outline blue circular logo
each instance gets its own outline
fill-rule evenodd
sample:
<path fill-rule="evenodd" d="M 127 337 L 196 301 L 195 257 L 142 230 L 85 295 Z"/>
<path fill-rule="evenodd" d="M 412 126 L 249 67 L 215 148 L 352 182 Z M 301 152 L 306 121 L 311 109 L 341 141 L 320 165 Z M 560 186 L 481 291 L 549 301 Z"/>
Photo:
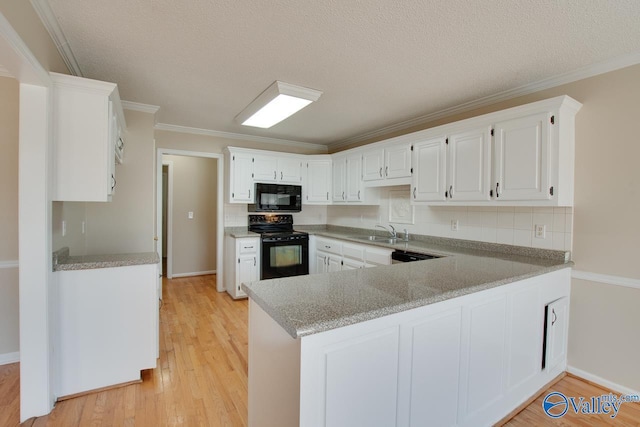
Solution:
<path fill-rule="evenodd" d="M 542 405 L 543 409 L 548 416 L 552 418 L 559 418 L 565 415 L 569 407 L 568 400 L 565 395 L 559 392 L 552 392 L 545 396 Z"/>

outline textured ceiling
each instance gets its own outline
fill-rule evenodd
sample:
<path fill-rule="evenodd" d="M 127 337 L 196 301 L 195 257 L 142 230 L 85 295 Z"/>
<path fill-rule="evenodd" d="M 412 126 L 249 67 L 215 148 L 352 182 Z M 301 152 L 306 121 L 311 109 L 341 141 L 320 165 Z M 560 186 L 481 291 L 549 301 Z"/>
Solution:
<path fill-rule="evenodd" d="M 328 144 L 484 97 L 626 54 L 640 52 L 640 0 L 481 0 L 366 0 L 282 0 L 260 1 L 238 0 L 193 0 L 184 2 L 171 0 L 48 0 L 85 77 L 118 83 L 122 99 L 161 106 L 157 122 L 170 124 L 324 144 Z M 270 129 L 263 130 L 244 127 L 234 122 L 234 117 L 275 79 L 324 91 L 319 101 Z"/>

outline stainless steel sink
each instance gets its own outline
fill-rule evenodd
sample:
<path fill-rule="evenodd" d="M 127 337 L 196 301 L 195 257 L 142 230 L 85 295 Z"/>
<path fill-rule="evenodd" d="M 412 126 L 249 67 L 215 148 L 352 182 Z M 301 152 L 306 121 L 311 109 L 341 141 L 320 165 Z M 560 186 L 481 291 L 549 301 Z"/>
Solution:
<path fill-rule="evenodd" d="M 355 239 L 373 241 L 382 243 L 393 244 L 397 243 L 400 240 L 396 238 L 392 238 L 388 236 L 383 236 L 372 235 L 368 236 L 354 236 Z"/>

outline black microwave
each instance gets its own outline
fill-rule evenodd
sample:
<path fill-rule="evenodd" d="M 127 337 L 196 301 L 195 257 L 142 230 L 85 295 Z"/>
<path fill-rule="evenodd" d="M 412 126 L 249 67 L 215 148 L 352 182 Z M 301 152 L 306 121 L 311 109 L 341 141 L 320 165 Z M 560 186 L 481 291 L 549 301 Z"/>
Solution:
<path fill-rule="evenodd" d="M 267 184 L 265 183 L 255 183 L 255 203 L 249 205 L 248 210 L 251 212 L 301 212 L 301 186 L 297 185 Z"/>

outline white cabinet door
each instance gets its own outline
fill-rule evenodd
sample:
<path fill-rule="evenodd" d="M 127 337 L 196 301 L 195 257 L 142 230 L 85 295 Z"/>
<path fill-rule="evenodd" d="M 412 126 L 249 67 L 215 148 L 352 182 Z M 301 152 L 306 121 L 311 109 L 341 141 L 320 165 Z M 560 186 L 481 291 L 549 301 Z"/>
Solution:
<path fill-rule="evenodd" d="M 414 144 L 414 173 L 412 179 L 412 197 L 414 201 L 446 201 L 445 194 L 447 190 L 446 173 L 446 154 L 447 150 L 446 139 L 443 135 L 442 137 L 431 139 Z"/>
<path fill-rule="evenodd" d="M 411 351 L 401 369 L 408 369 L 408 374 L 401 377 L 401 393 L 408 393 L 407 412 L 403 411 L 399 419 L 399 424 L 419 427 L 428 425 L 439 426 L 451 426 L 457 423 L 458 382 L 459 378 L 461 342 L 461 309 L 457 307 L 446 311 L 432 315 L 401 327 L 401 337 L 411 343 Z"/>
<path fill-rule="evenodd" d="M 252 189 L 254 184 L 252 176 L 253 164 L 253 157 L 251 154 L 238 152 L 240 153 L 230 153 L 231 158 L 230 167 L 230 190 L 229 194 L 230 198 L 229 203 L 253 203 L 253 199 L 254 195 Z"/>
<path fill-rule="evenodd" d="M 396 418 L 398 371 L 398 328 L 393 327 L 365 336 L 360 339 L 347 341 L 326 347 L 324 360 L 325 380 L 325 418 L 324 423 L 315 424 L 335 427 L 370 426 L 396 426 Z"/>
<path fill-rule="evenodd" d="M 459 409 L 458 415 L 461 424 L 470 420 L 503 398 L 503 374 L 506 356 L 505 351 L 506 306 L 507 298 L 504 294 L 494 298 L 473 304 L 464 309 L 462 340 L 467 344 L 462 356 Z"/>
<path fill-rule="evenodd" d="M 548 304 L 546 311 L 546 338 L 545 361 L 545 369 L 550 370 L 566 360 L 567 346 L 567 342 L 569 306 L 569 298 L 564 297 Z"/>
<path fill-rule="evenodd" d="M 302 162 L 300 158 L 290 157 L 280 157 L 277 161 L 277 167 L 278 173 L 277 177 L 278 181 L 283 183 L 300 185 L 302 181 Z"/>
<path fill-rule="evenodd" d="M 448 158 L 449 188 L 445 191 L 451 201 L 473 201 L 490 200 L 489 186 L 491 177 L 490 160 L 490 127 L 488 126 L 449 135 L 449 141 Z"/>
<path fill-rule="evenodd" d="M 550 165 L 550 113 L 542 113 L 512 120 L 496 123 L 494 130 L 494 188 L 496 200 L 543 200 L 551 198 L 549 181 Z"/>
<path fill-rule="evenodd" d="M 346 200 L 345 188 L 346 182 L 346 159 L 343 157 L 333 159 L 333 168 L 332 166 L 333 174 L 332 184 L 333 189 L 332 192 L 333 202 L 345 202 Z"/>
<path fill-rule="evenodd" d="M 240 284 L 244 283 L 248 283 L 259 280 L 259 267 L 256 253 L 251 255 L 243 255 L 238 258 L 238 269 L 236 287 L 236 297 L 242 297 L 247 295 L 242 289 Z"/>
<path fill-rule="evenodd" d="M 247 297 L 246 293 L 242 289 L 241 284 L 256 281 L 260 279 L 260 240 L 258 237 L 240 238 L 234 238 L 228 235 L 225 239 L 225 256 L 230 262 L 225 262 L 225 286 L 227 291 L 233 299 Z"/>
<path fill-rule="evenodd" d="M 385 179 L 411 177 L 411 169 L 412 165 L 411 152 L 411 144 L 407 143 L 386 147 L 384 151 L 385 159 L 385 168 L 384 173 Z"/>
<path fill-rule="evenodd" d="M 315 257 L 315 269 L 314 273 L 318 274 L 325 273 L 327 272 L 328 268 L 327 264 L 328 260 L 328 254 L 325 252 L 317 251 Z"/>
<path fill-rule="evenodd" d="M 334 272 L 341 271 L 342 269 L 342 257 L 337 255 L 328 255 L 327 260 L 327 272 Z"/>
<path fill-rule="evenodd" d="M 253 180 L 256 182 L 276 182 L 279 180 L 278 171 L 278 161 L 277 157 L 268 155 L 253 155 L 254 160 L 253 171 Z"/>
<path fill-rule="evenodd" d="M 360 202 L 363 200 L 362 169 L 362 158 L 360 154 L 356 154 L 347 156 L 346 165 L 346 201 L 351 202 Z"/>
<path fill-rule="evenodd" d="M 367 150 L 362 153 L 362 179 L 365 181 L 372 181 L 384 179 L 384 149 L 373 149 Z"/>
<path fill-rule="evenodd" d="M 332 164 L 331 160 L 309 160 L 307 163 L 307 177 L 303 189 L 306 193 L 302 203 L 309 204 L 331 204 L 331 198 L 330 196 L 332 188 Z"/>

